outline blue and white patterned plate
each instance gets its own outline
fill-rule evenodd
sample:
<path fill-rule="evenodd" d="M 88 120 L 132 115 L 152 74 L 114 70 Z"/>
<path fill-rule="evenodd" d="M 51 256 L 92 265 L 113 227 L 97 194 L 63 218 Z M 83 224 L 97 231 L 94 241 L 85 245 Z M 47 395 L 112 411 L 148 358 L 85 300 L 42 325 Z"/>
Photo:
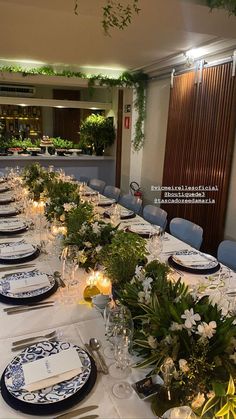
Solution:
<path fill-rule="evenodd" d="M 58 403 L 69 398 L 80 391 L 89 379 L 91 372 L 91 362 L 87 353 L 81 348 L 68 342 L 62 342 L 54 341 L 52 342 L 44 341 L 28 347 L 22 353 L 15 357 L 7 367 L 4 376 L 5 385 L 9 393 L 18 400 L 31 404 L 36 404 L 40 406 L 50 404 Z M 73 378 L 43 389 L 31 392 L 22 388 L 24 384 L 24 376 L 22 366 L 25 363 L 30 362 L 59 353 L 60 351 L 69 349 L 70 348 L 75 348 L 83 366 L 82 372 Z"/>
<path fill-rule="evenodd" d="M 37 246 L 32 245 L 33 248 L 32 251 L 25 253 L 15 254 L 13 253 L 8 255 L 4 255 L 2 258 L 0 254 L 0 261 L 6 261 L 4 262 L 11 261 L 21 261 L 19 260 L 24 259 L 34 255 L 34 253 L 38 251 L 38 250 Z M 13 247 L 21 244 L 25 244 L 25 242 L 26 241 L 22 240 L 18 242 L 1 243 L 0 245 L 0 249 L 6 247 Z"/>
<path fill-rule="evenodd" d="M 7 276 L 0 280 L 0 294 L 7 297 L 12 298 L 18 299 L 21 298 L 27 299 L 33 297 L 39 296 L 44 294 L 51 290 L 54 287 L 55 283 L 55 279 L 53 276 L 49 275 L 48 276 L 50 283 L 50 285 L 46 287 L 30 291 L 24 292 L 15 293 L 11 293 L 10 289 L 10 285 L 11 281 L 19 279 L 21 279 L 33 276 L 42 275 L 42 273 L 37 270 L 33 270 L 29 272 L 20 272 L 12 274 L 7 275 Z"/>

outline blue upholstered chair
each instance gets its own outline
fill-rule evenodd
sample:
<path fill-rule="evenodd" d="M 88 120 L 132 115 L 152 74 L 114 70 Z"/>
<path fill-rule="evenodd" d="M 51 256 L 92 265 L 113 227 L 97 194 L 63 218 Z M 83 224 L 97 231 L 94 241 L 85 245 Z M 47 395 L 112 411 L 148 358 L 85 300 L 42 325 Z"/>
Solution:
<path fill-rule="evenodd" d="M 236 241 L 226 240 L 224 240 L 219 244 L 217 253 L 217 257 L 218 261 L 222 263 L 233 270 L 236 271 Z"/>
<path fill-rule="evenodd" d="M 150 223 L 156 225 L 160 226 L 163 230 L 166 228 L 167 220 L 167 212 L 164 210 L 156 206 L 152 205 L 146 205 L 143 209 L 143 218 Z"/>
<path fill-rule="evenodd" d="M 141 212 L 142 205 L 142 201 L 139 199 L 130 194 L 126 194 L 126 195 L 121 196 L 119 200 L 119 204 L 132 211 L 136 213 L 136 214 L 140 214 Z"/>
<path fill-rule="evenodd" d="M 120 189 L 114 186 L 108 185 L 104 187 L 103 195 L 109 198 L 114 199 L 115 199 L 117 203 L 118 202 L 120 194 Z"/>
<path fill-rule="evenodd" d="M 104 190 L 106 183 L 104 181 L 94 178 L 89 181 L 89 186 L 93 189 L 97 191 L 102 194 Z"/>
<path fill-rule="evenodd" d="M 181 218 L 175 218 L 171 220 L 170 225 L 170 233 L 177 238 L 190 245 L 196 249 L 200 249 L 202 243 L 203 237 L 203 228 L 194 223 L 185 219 Z"/>
<path fill-rule="evenodd" d="M 80 176 L 79 179 L 80 182 L 84 182 L 84 183 L 88 184 L 89 180 L 90 179 L 86 176 Z"/>

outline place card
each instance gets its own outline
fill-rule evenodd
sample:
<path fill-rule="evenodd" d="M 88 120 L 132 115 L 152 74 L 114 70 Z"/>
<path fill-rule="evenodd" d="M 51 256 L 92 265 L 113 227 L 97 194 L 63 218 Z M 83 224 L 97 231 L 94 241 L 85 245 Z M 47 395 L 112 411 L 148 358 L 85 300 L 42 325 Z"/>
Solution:
<path fill-rule="evenodd" d="M 24 375 L 24 379 L 25 383 L 23 387 L 24 388 L 29 391 L 35 391 L 43 388 L 48 387 L 63 381 L 68 380 L 74 377 L 82 372 L 82 364 L 78 354 L 75 348 L 68 348 L 70 349 L 63 350 L 56 354 L 43 358 L 39 359 L 35 361 L 23 364 L 22 367 Z"/>
<path fill-rule="evenodd" d="M 2 247 L 0 250 L 0 257 L 11 256 L 22 254 L 33 253 L 34 251 L 34 247 L 30 244 L 24 243 L 26 244 L 24 244 L 9 246 Z"/>
<path fill-rule="evenodd" d="M 30 276 L 22 278 L 10 280 L 10 292 L 14 294 L 15 293 L 31 291 L 38 289 L 44 288 L 50 286 L 50 282 L 47 275 L 46 274 L 42 274 L 40 275 Z"/>

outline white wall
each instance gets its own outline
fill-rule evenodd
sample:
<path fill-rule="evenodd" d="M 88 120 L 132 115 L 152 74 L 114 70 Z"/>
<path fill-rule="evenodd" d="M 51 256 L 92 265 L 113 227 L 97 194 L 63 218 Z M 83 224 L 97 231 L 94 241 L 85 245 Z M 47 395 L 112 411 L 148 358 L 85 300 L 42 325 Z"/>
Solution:
<path fill-rule="evenodd" d="M 231 239 L 236 240 L 236 134 L 235 137 L 235 143 L 233 157 L 231 173 L 230 185 L 228 199 L 228 206 L 226 215 L 225 232 L 225 239 Z"/>
<path fill-rule="evenodd" d="M 145 142 L 143 151 L 142 170 L 141 186 L 144 191 L 144 203 L 153 203 L 154 199 L 157 195 L 153 192 L 151 192 L 151 185 L 162 185 L 162 178 L 164 161 L 166 137 L 170 89 L 170 79 L 165 79 L 163 80 L 158 80 L 149 82 L 147 93 L 147 102 L 145 126 Z"/>

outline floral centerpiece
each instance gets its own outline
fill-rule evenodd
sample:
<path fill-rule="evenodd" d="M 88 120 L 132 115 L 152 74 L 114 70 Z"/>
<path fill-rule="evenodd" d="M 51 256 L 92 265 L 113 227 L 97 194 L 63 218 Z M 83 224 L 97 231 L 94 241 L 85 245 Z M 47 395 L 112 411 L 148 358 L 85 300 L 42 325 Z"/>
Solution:
<path fill-rule="evenodd" d="M 191 294 L 186 286 L 179 281 L 173 283 L 169 277 L 168 268 L 155 260 L 144 268 L 138 267 L 135 275 L 120 291 L 120 300 L 129 307 L 134 316 L 135 332 L 135 347 L 142 359 L 136 366 L 143 367 L 150 367 L 154 373 L 158 373 L 166 359 L 170 359 L 173 365 L 172 372 L 171 393 L 175 400 L 176 405 L 188 405 L 200 416 L 211 418 L 216 417 L 235 418 L 236 399 L 234 385 L 234 380 L 236 376 L 236 333 L 235 316 L 223 315 L 220 307 L 212 304 L 207 296 L 197 298 Z M 153 409 L 157 415 L 162 415 L 164 411 L 168 409 L 168 404 L 161 402 L 159 398 L 153 398 Z"/>
<path fill-rule="evenodd" d="M 49 181 L 50 181 L 56 176 L 54 172 L 49 172 L 45 169 L 39 164 L 38 163 L 34 163 L 30 165 L 25 167 L 23 172 L 22 179 L 23 177 L 23 182 L 25 185 L 33 195 L 34 200 L 36 201 L 40 199 L 40 194 L 44 193 L 45 190 Z"/>
<path fill-rule="evenodd" d="M 87 270 L 95 268 L 101 261 L 101 255 L 100 255 L 102 247 L 110 244 L 117 228 L 115 228 L 110 223 L 106 223 L 96 218 L 94 214 L 92 205 L 86 202 L 80 204 L 77 208 L 73 208 L 70 212 L 67 213 L 65 223 L 67 230 L 67 236 L 65 240 L 65 245 L 74 245 L 78 246 L 78 259 L 79 265 Z"/>
<path fill-rule="evenodd" d="M 46 204 L 45 211 L 45 215 L 49 222 L 55 219 L 64 222 L 66 218 L 66 213 L 67 213 L 78 206 L 80 202 L 80 199 L 78 185 L 74 183 L 64 181 L 56 178 L 51 181 L 47 183 L 47 188 L 45 192 L 45 195 L 47 199 Z"/>

